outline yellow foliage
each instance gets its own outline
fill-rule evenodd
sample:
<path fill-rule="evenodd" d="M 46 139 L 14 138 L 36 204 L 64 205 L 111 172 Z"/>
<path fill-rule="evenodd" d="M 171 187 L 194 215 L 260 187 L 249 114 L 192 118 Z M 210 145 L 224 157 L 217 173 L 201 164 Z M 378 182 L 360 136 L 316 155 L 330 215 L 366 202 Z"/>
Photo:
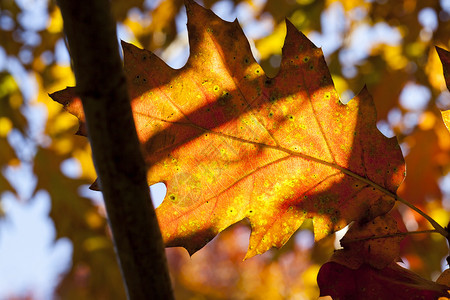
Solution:
<path fill-rule="evenodd" d="M 406 47 L 406 53 L 411 56 L 414 57 L 418 57 L 422 56 L 427 46 L 425 43 L 421 42 L 413 42 L 415 43 L 408 44 Z"/>
<path fill-rule="evenodd" d="M 327 0 L 326 3 L 326 5 L 327 7 L 336 2 L 338 2 L 342 4 L 346 12 L 354 9 L 358 7 L 369 7 L 370 3 L 367 2 L 369 1 L 357 0 Z"/>
<path fill-rule="evenodd" d="M 52 121 L 51 125 L 48 130 L 50 135 L 55 135 L 59 133 L 68 131 L 69 130 L 78 126 L 78 122 L 76 118 L 74 118 L 68 114 L 64 113 L 55 116 Z"/>
<path fill-rule="evenodd" d="M 317 278 L 318 273 L 320 269 L 320 265 L 315 264 L 313 265 L 312 265 L 302 273 L 301 277 L 303 282 L 305 295 L 310 299 L 316 299 L 319 295 L 319 291 L 316 280 Z"/>
<path fill-rule="evenodd" d="M 51 100 L 48 94 L 67 86 L 75 86 L 75 79 L 72 71 L 69 66 L 55 65 L 51 67 L 49 73 L 53 80 L 52 84 L 50 84 L 46 90 L 43 86 L 42 78 L 38 77 L 37 78 L 39 89 L 39 93 L 37 99 L 37 101 L 46 105 L 48 113 L 48 119 L 51 120 L 56 116 L 54 115 L 60 114 L 62 110 L 61 106 Z M 46 126 L 53 126 L 52 122 L 48 122 Z M 64 114 L 68 114 L 64 112 Z"/>
<path fill-rule="evenodd" d="M 429 130 L 433 128 L 436 122 L 436 117 L 432 112 L 428 111 L 425 111 L 421 116 L 419 121 L 419 125 L 420 129 L 425 130 Z"/>
<path fill-rule="evenodd" d="M 60 8 L 55 7 L 55 9 L 51 12 L 48 20 L 48 24 L 47 28 L 48 32 L 53 33 L 58 33 L 63 31 L 63 22 L 60 10 L 58 9 Z"/>
<path fill-rule="evenodd" d="M 4 138 L 5 137 L 6 137 L 13 127 L 12 123 L 10 119 L 6 117 L 0 117 L 0 137 Z"/>
<path fill-rule="evenodd" d="M 450 149 L 450 140 L 449 136 L 450 126 L 450 110 L 446 110 L 448 111 L 441 111 L 442 116 L 444 123 L 446 127 L 442 126 L 436 126 L 435 129 L 436 133 L 438 137 L 438 145 L 441 149 L 449 151 Z"/>
<path fill-rule="evenodd" d="M 341 76 L 337 75 L 333 75 L 332 77 L 336 90 L 337 91 L 339 95 L 341 95 L 349 89 L 349 87 L 346 80 Z"/>
<path fill-rule="evenodd" d="M 450 110 L 446 110 L 448 111 L 441 111 L 442 117 L 445 124 L 448 130 L 450 131 Z"/>
<path fill-rule="evenodd" d="M 283 45 L 286 34 L 286 28 L 285 24 L 279 24 L 275 29 L 272 34 L 266 37 L 259 40 L 255 43 L 261 58 L 261 60 L 265 60 L 274 54 L 281 54 L 281 49 Z"/>
<path fill-rule="evenodd" d="M 440 224 L 448 224 L 450 220 L 450 215 L 448 211 L 443 208 L 439 208 L 435 207 L 437 208 L 429 209 L 429 214 L 434 220 Z M 432 203 L 436 203 L 435 200 L 434 202 L 430 202 Z"/>
<path fill-rule="evenodd" d="M 73 157 L 77 159 L 80 163 L 82 167 L 82 175 L 80 175 L 84 178 L 87 178 L 93 180 L 97 177 L 94 165 L 93 166 L 92 156 L 89 143 L 88 143 L 84 149 L 79 148 L 74 151 L 73 153 Z"/>
<path fill-rule="evenodd" d="M 111 247 L 111 241 L 102 236 L 96 236 L 86 239 L 83 243 L 83 247 L 86 251 L 90 252 L 107 248 Z"/>
<path fill-rule="evenodd" d="M 408 63 L 408 61 L 406 57 L 402 55 L 402 49 L 401 45 L 393 46 L 387 45 L 383 45 L 383 57 L 390 67 L 394 70 L 399 70 L 405 68 Z"/>
<path fill-rule="evenodd" d="M 52 148 L 57 151 L 57 153 L 61 155 L 63 154 L 67 154 L 72 151 L 73 145 L 73 139 L 68 137 L 64 137 L 66 138 L 62 138 L 54 139 L 53 141 Z"/>
<path fill-rule="evenodd" d="M 100 217 L 100 215 L 91 211 L 85 214 L 86 223 L 92 228 L 95 229 L 99 228 L 104 225 L 104 219 Z"/>
<path fill-rule="evenodd" d="M 431 46 L 430 50 L 427 63 L 425 67 L 425 71 L 428 77 L 430 83 L 432 87 L 439 91 L 443 91 L 446 90 L 446 85 L 445 80 L 443 75 L 442 77 L 443 71 L 443 67 L 438 55 L 437 56 L 436 51 L 433 46 L 432 48 Z"/>
<path fill-rule="evenodd" d="M 2 76 L 3 81 L 1 82 L 0 83 L 0 98 L 4 97 L 17 91 L 18 87 L 14 79 L 14 77 L 8 74 L 4 75 L 6 76 Z"/>
<path fill-rule="evenodd" d="M 308 5 L 312 3 L 313 2 L 315 1 L 313 0 L 296 0 L 297 3 L 301 5 Z"/>

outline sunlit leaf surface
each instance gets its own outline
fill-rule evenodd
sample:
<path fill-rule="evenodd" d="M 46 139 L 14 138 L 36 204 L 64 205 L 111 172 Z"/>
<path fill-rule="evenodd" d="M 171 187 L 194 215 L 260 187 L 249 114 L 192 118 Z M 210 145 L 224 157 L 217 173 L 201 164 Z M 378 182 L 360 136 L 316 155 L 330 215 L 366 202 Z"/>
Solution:
<path fill-rule="evenodd" d="M 288 21 L 280 72 L 275 78 L 268 78 L 252 56 L 249 45 L 237 22 L 227 23 L 191 1 L 187 5 L 191 55 L 186 66 L 178 70 L 172 69 L 150 52 L 123 42 L 125 64 L 134 114 L 138 132 L 149 168 L 148 177 L 150 184 L 161 181 L 167 184 L 167 196 L 157 212 L 167 246 L 184 246 L 191 254 L 204 245 L 219 232 L 244 218 L 249 218 L 252 229 L 247 257 L 262 253 L 272 247 L 281 247 L 307 218 L 313 218 L 316 241 L 354 220 L 373 218 L 390 210 L 394 202 L 392 197 L 404 176 L 404 162 L 396 140 L 384 137 L 376 128 L 376 112 L 370 95 L 365 88 L 347 106 L 341 103 L 335 90 L 321 50 L 316 47 Z M 51 95 L 81 120 L 80 134 L 85 135 L 84 118 L 79 99 L 74 96 L 75 90 L 71 88 Z"/>

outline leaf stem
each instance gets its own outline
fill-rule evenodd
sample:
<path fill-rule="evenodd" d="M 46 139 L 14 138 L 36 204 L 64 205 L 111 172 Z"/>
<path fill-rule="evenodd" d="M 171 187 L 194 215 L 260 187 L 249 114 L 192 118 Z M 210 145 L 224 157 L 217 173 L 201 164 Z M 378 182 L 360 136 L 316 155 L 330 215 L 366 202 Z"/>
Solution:
<path fill-rule="evenodd" d="M 336 165 L 334 167 L 340 170 L 344 173 L 354 177 L 381 191 L 382 192 L 407 206 L 418 213 L 423 217 L 433 226 L 435 230 L 446 238 L 449 239 L 449 234 L 445 228 L 444 228 L 433 219 L 424 212 L 406 200 L 400 197 L 394 193 L 379 185 L 365 178 L 346 169 Z"/>
<path fill-rule="evenodd" d="M 447 238 L 449 237 L 449 233 L 439 224 L 436 221 L 421 210 L 412 204 L 405 200 L 400 197 L 396 196 L 395 199 L 400 202 L 407 206 L 418 213 L 419 214 L 423 217 L 435 228 L 436 232 L 440 233 L 442 235 Z"/>
<path fill-rule="evenodd" d="M 417 234 L 432 233 L 441 233 L 437 230 L 433 229 L 431 230 L 416 231 L 408 232 L 399 232 L 391 234 L 384 235 L 378 236 L 373 236 L 361 238 L 347 240 L 343 241 L 341 239 L 341 244 L 344 244 L 349 243 L 362 241 L 375 239 L 386 238 L 411 235 Z"/>

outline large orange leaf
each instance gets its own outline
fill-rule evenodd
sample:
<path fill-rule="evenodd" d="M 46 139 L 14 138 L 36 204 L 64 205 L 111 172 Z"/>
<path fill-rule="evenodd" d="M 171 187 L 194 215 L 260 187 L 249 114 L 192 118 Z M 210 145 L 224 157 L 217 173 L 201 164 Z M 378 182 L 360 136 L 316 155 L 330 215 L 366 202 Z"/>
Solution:
<path fill-rule="evenodd" d="M 197 251 L 219 232 L 244 218 L 250 221 L 252 229 L 247 257 L 262 253 L 272 247 L 281 247 L 308 217 L 313 219 L 315 238 L 319 239 L 341 228 L 352 220 L 371 219 L 390 210 L 394 202 L 393 196 L 404 177 L 404 161 L 396 139 L 387 139 L 376 129 L 376 113 L 371 97 L 365 88 L 347 105 L 342 104 L 335 89 L 321 50 L 314 45 L 288 21 L 281 68 L 276 78 L 268 78 L 252 56 L 248 42 L 237 22 L 226 22 L 191 1 L 187 1 L 188 25 L 191 55 L 186 65 L 178 70 L 172 69 L 151 52 L 123 43 L 125 67 L 136 125 L 147 163 L 149 184 L 163 181 L 167 186 L 167 197 L 156 211 L 167 246 L 183 246 L 191 253 Z M 84 117 L 79 99 L 74 96 L 74 89 L 66 89 L 51 96 L 82 121 L 79 133 L 85 134 Z"/>

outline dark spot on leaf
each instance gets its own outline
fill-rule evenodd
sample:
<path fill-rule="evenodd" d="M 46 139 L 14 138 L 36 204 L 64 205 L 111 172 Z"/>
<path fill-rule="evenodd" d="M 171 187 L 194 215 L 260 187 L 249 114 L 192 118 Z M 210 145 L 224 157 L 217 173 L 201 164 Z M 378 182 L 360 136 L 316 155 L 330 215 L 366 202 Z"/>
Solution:
<path fill-rule="evenodd" d="M 313 70 L 314 68 L 313 64 L 312 66 L 311 64 L 309 67 L 310 70 Z"/>
<path fill-rule="evenodd" d="M 305 62 L 305 63 L 309 61 L 309 56 L 308 58 L 307 56 L 303 58 L 303 62 Z"/>
<path fill-rule="evenodd" d="M 222 97 L 218 99 L 217 102 L 219 106 L 225 106 L 227 102 L 225 98 L 223 97 Z"/>
<path fill-rule="evenodd" d="M 246 57 L 244 61 L 247 65 L 249 63 L 249 59 L 247 58 Z"/>
<path fill-rule="evenodd" d="M 271 79 L 266 79 L 264 83 L 266 87 L 270 87 L 273 86 L 274 81 Z"/>

